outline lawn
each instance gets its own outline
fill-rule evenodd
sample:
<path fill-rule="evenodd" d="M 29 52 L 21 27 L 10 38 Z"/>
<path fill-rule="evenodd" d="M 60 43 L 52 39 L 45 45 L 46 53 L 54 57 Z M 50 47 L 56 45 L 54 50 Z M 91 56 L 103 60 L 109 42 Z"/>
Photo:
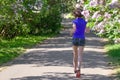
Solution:
<path fill-rule="evenodd" d="M 107 51 L 107 53 L 111 60 L 112 64 L 112 65 L 115 69 L 116 73 L 115 73 L 117 80 L 120 80 L 120 44 L 113 44 L 115 45 L 112 44 L 110 45 L 105 46 L 105 47 Z"/>
<path fill-rule="evenodd" d="M 38 43 L 42 43 L 41 42 L 49 37 L 52 37 L 54 35 L 48 35 L 44 36 L 20 36 L 15 38 L 11 40 L 5 40 L 1 39 L 0 42 L 0 65 L 1 65 L 7 62 L 12 60 L 22 54 L 23 54 L 23 53 L 26 49 L 31 47 Z"/>

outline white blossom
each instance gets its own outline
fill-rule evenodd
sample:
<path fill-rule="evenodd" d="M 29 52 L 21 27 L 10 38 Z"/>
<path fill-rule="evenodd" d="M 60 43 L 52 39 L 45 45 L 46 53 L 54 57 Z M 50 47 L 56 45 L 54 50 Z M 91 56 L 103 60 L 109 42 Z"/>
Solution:
<path fill-rule="evenodd" d="M 92 19 L 97 18 L 100 16 L 99 11 L 98 11 L 94 13 L 92 17 Z"/>
<path fill-rule="evenodd" d="M 107 19 L 111 18 L 111 14 L 110 14 L 106 12 L 105 11 L 104 17 Z"/>
<path fill-rule="evenodd" d="M 112 0 L 110 4 L 110 8 L 120 8 L 120 1 L 118 0 Z"/>
<path fill-rule="evenodd" d="M 84 10 L 80 13 L 85 16 L 85 17 L 87 20 L 90 16 L 89 10 Z"/>
<path fill-rule="evenodd" d="M 91 0 L 90 2 L 90 6 L 94 7 L 98 5 L 96 0 Z"/>
<path fill-rule="evenodd" d="M 106 31 L 103 29 L 101 29 L 98 34 L 101 34 Z"/>
<path fill-rule="evenodd" d="M 120 24 L 120 19 L 118 21 Z"/>
<path fill-rule="evenodd" d="M 97 25 L 98 30 L 99 29 L 103 29 L 104 27 L 104 23 L 106 22 L 103 21 L 101 22 Z"/>
<path fill-rule="evenodd" d="M 98 14 L 96 18 L 97 19 L 103 15 L 99 14 Z"/>
<path fill-rule="evenodd" d="M 43 5 L 42 1 L 41 0 L 37 0 L 34 6 L 34 9 L 39 10 L 41 10 Z"/>
<path fill-rule="evenodd" d="M 76 8 L 80 8 L 80 4 L 76 4 L 75 6 Z"/>
<path fill-rule="evenodd" d="M 114 43 L 120 43 L 120 38 L 118 38 L 114 40 Z"/>

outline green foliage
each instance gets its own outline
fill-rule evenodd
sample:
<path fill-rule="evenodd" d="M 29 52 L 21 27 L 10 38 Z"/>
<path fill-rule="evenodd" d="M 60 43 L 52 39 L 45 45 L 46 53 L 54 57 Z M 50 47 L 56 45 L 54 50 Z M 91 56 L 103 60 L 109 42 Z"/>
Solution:
<path fill-rule="evenodd" d="M 92 28 L 94 26 L 94 22 L 91 21 L 90 23 L 90 20 L 87 24 L 87 27 Z"/>
<path fill-rule="evenodd" d="M 39 43 L 51 36 L 53 35 L 47 35 L 45 36 L 28 36 L 24 37 L 20 36 L 22 37 L 17 37 L 11 40 L 1 40 L 0 43 L 1 43 L 0 46 L 0 65 L 9 61 L 22 54 L 23 52 L 24 50 L 25 52 L 25 49 L 34 45 L 39 42 Z"/>
<path fill-rule="evenodd" d="M 106 48 L 107 52 L 108 50 L 108 55 L 114 58 L 120 58 L 120 52 L 119 54 L 120 50 L 120 44 L 111 45 L 113 44 L 109 45 L 107 45 Z"/>
<path fill-rule="evenodd" d="M 120 31 L 120 26 L 119 22 L 115 22 L 111 21 L 109 23 L 105 25 L 105 30 L 107 31 L 103 34 L 107 34 L 105 36 L 109 38 L 110 40 L 114 40 L 120 37 L 120 33 L 119 29 Z"/>
<path fill-rule="evenodd" d="M 117 72 L 116 80 L 119 80 L 120 78 L 120 68 Z"/>
<path fill-rule="evenodd" d="M 7 3 L 6 0 L 0 0 L 0 4 L 1 6 L 0 11 L 1 9 L 0 16 L 0 36 L 5 38 L 10 39 L 15 37 L 19 35 L 29 35 L 27 34 L 37 35 L 53 33 L 59 33 L 59 32 L 61 28 L 61 11 L 62 5 L 61 7 L 62 2 L 59 0 L 41 0 L 41 2 L 40 2 L 37 0 L 23 0 L 23 2 L 14 0 L 7 0 Z M 37 7 L 40 5 L 41 5 L 41 7 Z"/>
<path fill-rule="evenodd" d="M 0 65 L 9 61 L 13 59 L 19 55 L 21 55 L 19 54 L 23 52 L 23 49 L 21 48 L 14 48 L 10 49 L 12 48 L 7 48 L 7 51 L 6 48 L 2 49 L 0 51 Z"/>
<path fill-rule="evenodd" d="M 116 45 L 111 44 L 106 46 L 105 47 L 106 51 L 107 49 L 107 53 L 111 60 L 112 64 L 116 69 L 117 73 L 113 75 L 117 76 L 116 77 L 116 80 L 119 80 L 120 78 L 120 44 L 114 44 Z"/>
<path fill-rule="evenodd" d="M 54 34 L 59 33 L 59 32 L 61 28 L 61 20 L 62 22 L 61 14 L 67 12 L 68 12 L 73 9 L 73 3 L 76 1 L 72 0 L 73 1 L 67 0 L 30 0 L 0 0 L 0 37 L 0 65 L 11 60 L 20 55 L 24 51 L 26 47 L 32 46 L 32 45 L 42 41 L 42 40 L 46 39 L 46 35 L 50 34 Z M 45 35 L 41 37 L 39 36 L 27 36 L 29 35 Z M 17 37 L 19 36 L 25 36 L 23 37 Z"/>
<path fill-rule="evenodd" d="M 109 23 L 108 21 L 105 26 L 105 30 L 106 32 L 102 34 L 105 34 L 105 37 L 109 38 L 109 39 L 114 41 L 115 40 L 119 38 L 120 38 L 120 23 L 118 21 L 120 17 L 120 15 L 116 15 L 113 13 L 119 14 L 120 9 L 119 11 L 119 9 L 115 10 L 117 9 L 111 11 L 111 13 L 112 15 L 110 21 L 109 19 Z"/>
<path fill-rule="evenodd" d="M 91 18 L 89 19 L 88 24 L 88 25 L 93 27 L 96 26 L 96 23 L 98 24 L 99 23 L 103 21 L 104 21 L 105 17 L 104 16 L 106 12 L 110 14 L 111 16 L 111 18 L 107 20 L 104 26 L 104 32 L 96 35 L 100 35 L 98 36 L 103 37 L 107 38 L 112 41 L 115 42 L 116 40 L 116 39 L 120 38 L 120 24 L 118 20 L 120 19 L 120 15 L 116 15 L 119 14 L 120 14 L 120 9 L 111 9 L 110 10 L 109 5 L 107 2 L 105 6 L 103 6 L 99 5 L 95 7 L 89 7 L 86 9 L 90 10 L 91 16 L 96 12 L 99 11 L 99 14 L 103 15 L 94 20 Z M 94 22 L 95 24 L 93 24 Z"/>
<path fill-rule="evenodd" d="M 68 13 L 72 11 L 73 9 L 74 11 L 75 3 L 78 1 L 76 0 L 61 0 L 62 4 L 61 3 L 62 7 L 61 5 L 61 11 L 64 13 Z"/>

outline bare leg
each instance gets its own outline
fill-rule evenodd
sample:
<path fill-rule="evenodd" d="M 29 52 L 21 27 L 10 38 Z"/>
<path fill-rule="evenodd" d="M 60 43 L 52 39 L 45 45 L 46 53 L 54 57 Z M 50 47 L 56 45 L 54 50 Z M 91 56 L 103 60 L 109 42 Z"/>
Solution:
<path fill-rule="evenodd" d="M 73 46 L 73 59 L 74 71 L 76 71 L 78 66 L 78 47 L 77 46 Z"/>
<path fill-rule="evenodd" d="M 81 73 L 81 68 L 82 58 L 84 47 L 85 46 L 79 46 L 78 57 L 78 71 L 79 69 Z"/>

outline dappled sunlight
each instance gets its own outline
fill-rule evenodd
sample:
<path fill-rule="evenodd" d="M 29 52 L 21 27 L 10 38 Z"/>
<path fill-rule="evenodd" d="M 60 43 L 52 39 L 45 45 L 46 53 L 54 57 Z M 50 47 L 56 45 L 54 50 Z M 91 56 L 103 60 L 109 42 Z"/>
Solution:
<path fill-rule="evenodd" d="M 120 68 L 120 59 L 119 55 L 120 51 L 120 45 L 114 47 L 107 47 L 111 49 L 104 50 L 105 46 L 108 42 L 106 41 L 110 40 L 110 43 L 116 43 L 116 44 L 120 42 L 120 13 L 120 0 L 6 0 L 0 0 L 1 11 L 0 14 L 0 53 L 0 80 L 119 80 L 112 77 L 112 73 L 116 77 L 116 73 L 114 74 L 113 70 L 115 67 Z M 73 44 L 76 45 L 84 45 L 85 44 L 83 53 L 77 54 L 84 48 L 80 47 L 78 51 L 75 51 L 76 47 L 71 44 L 75 42 L 79 44 Z M 74 72 L 78 72 L 80 67 L 81 79 L 77 79 Z M 79 37 L 84 38 L 85 33 L 85 42 L 81 39 L 72 40 L 72 37 L 77 38 Z M 117 76 L 120 78 L 120 72 L 118 72 Z M 112 56 L 114 60 L 109 60 Z M 79 64 L 75 64 L 77 60 Z M 107 38 L 106 40 L 102 38 Z M 74 52 L 72 51 L 74 47 Z M 77 70 L 76 65 L 78 68 Z M 80 18 L 80 23 L 79 21 Z"/>
<path fill-rule="evenodd" d="M 37 51 L 41 50 L 45 52 L 52 51 L 64 51 L 71 50 L 72 53 L 72 47 L 68 47 L 64 48 L 65 47 L 61 48 L 36 48 L 28 49 L 27 52 L 36 51 Z M 85 47 L 84 51 L 85 49 L 85 53 L 86 51 L 90 51 L 101 52 L 106 52 L 104 50 L 96 47 L 95 49 L 89 47 Z"/>
<path fill-rule="evenodd" d="M 107 55 L 102 54 L 104 53 L 102 52 L 88 51 L 87 50 L 83 56 L 83 67 L 86 68 L 95 68 L 108 69 L 109 70 L 110 69 L 111 71 L 112 67 L 108 65 L 109 61 L 106 56 Z M 106 68 L 106 66 L 107 66 L 107 67 Z"/>
<path fill-rule="evenodd" d="M 70 47 L 66 48 L 37 48 L 29 50 L 28 50 L 27 54 L 28 52 L 29 54 L 24 55 L 20 58 L 17 61 L 17 59 L 11 63 L 14 65 L 19 64 L 35 64 L 40 67 L 41 66 L 73 66 L 72 63 L 72 56 L 73 56 L 72 52 L 72 48 Z M 85 51 L 83 57 L 83 68 L 98 68 L 105 69 L 109 69 L 112 67 L 106 67 L 108 64 L 106 60 L 106 55 L 101 54 L 104 52 L 100 50 L 103 50 L 102 49 L 98 50 L 100 49 L 97 49 L 85 48 Z"/>
<path fill-rule="evenodd" d="M 91 49 L 89 46 L 85 47 L 84 51 L 85 49 L 85 52 L 88 51 L 101 52 L 99 53 L 103 52 L 104 54 L 105 50 L 103 48 L 95 47 L 96 48 L 91 47 Z"/>
<path fill-rule="evenodd" d="M 63 77 L 65 73 L 65 74 L 69 76 L 68 78 L 71 77 L 71 75 L 73 76 L 73 73 L 72 72 L 73 72 L 73 68 L 72 67 L 58 66 L 56 67 L 56 66 L 46 66 L 46 67 L 45 66 L 42 66 L 40 67 L 34 64 L 26 64 L 26 65 L 23 65 L 23 64 L 12 65 L 11 67 L 7 68 L 8 70 L 10 70 L 11 73 L 9 74 L 9 72 L 6 71 L 4 71 L 4 73 L 0 73 L 0 76 L 3 76 L 3 78 L 0 78 L 1 80 L 18 80 L 18 78 L 21 78 L 20 80 L 22 80 L 22 78 L 21 77 L 26 77 L 26 76 L 41 76 L 42 77 L 45 76 L 46 78 L 49 78 L 48 75 L 54 76 L 56 78 L 60 77 L 60 76 Z M 63 75 L 59 75 L 59 74 L 63 74 Z M 36 79 L 34 78 L 30 80 Z M 56 75 L 59 75 L 59 76 L 56 76 Z M 6 75 L 4 75 L 5 73 Z M 58 74 L 55 74 L 58 73 Z M 72 74 L 70 75 L 70 74 Z M 37 75 L 36 75 L 37 74 Z M 5 77 L 4 76 L 5 76 Z M 55 76 L 56 76 L 56 77 Z M 29 79 L 28 79 L 29 80 Z M 41 80 L 41 79 L 40 79 Z"/>
<path fill-rule="evenodd" d="M 0 76 L 7 76 L 3 78 L 0 79 L 5 80 L 35 80 L 33 79 L 38 80 L 46 80 L 44 79 L 51 80 L 67 80 L 65 79 L 74 80 L 78 80 L 75 78 L 75 74 L 73 72 L 73 67 L 57 66 L 40 66 L 42 67 L 35 65 L 37 64 L 25 64 L 27 65 L 20 64 L 22 65 L 18 64 L 17 65 L 13 65 L 7 69 L 11 71 L 11 72 L 9 75 L 5 70 L 4 74 L 5 73 L 7 74 L 5 75 L 0 74 Z M 82 79 L 86 79 L 99 80 L 105 79 L 108 80 L 108 77 L 110 76 L 106 76 L 106 74 L 109 75 L 108 72 L 109 71 L 104 69 L 98 68 L 83 68 L 82 71 Z M 99 73 L 103 73 L 102 75 Z"/>
<path fill-rule="evenodd" d="M 51 66 L 49 65 L 58 66 L 72 66 L 72 51 L 70 50 L 64 50 L 66 51 L 62 50 L 57 50 L 56 48 L 54 52 L 54 50 L 48 50 L 50 49 L 46 50 L 48 49 L 44 50 L 46 49 L 42 50 L 38 50 L 30 51 L 29 54 L 24 55 L 20 58 L 19 59 L 12 62 L 12 64 L 36 64 L 40 66 Z"/>
<path fill-rule="evenodd" d="M 94 75 L 101 75 L 101 73 L 104 73 L 102 75 L 111 75 L 109 74 L 113 71 L 112 70 L 100 68 L 91 68 L 93 69 L 89 68 L 83 68 L 82 71 L 84 73 Z M 87 71 L 87 72 L 86 73 L 86 71 Z"/>
<path fill-rule="evenodd" d="M 62 30 L 60 34 L 56 37 L 46 40 L 42 43 L 38 44 L 32 48 L 31 49 L 27 49 L 24 55 L 22 55 L 18 58 L 14 60 L 10 63 L 10 67 L 9 67 L 4 71 L 0 73 L 0 76 L 6 74 L 6 78 L 5 76 L 4 79 L 1 80 L 69 80 L 78 80 L 75 78 L 75 74 L 73 72 L 73 60 L 72 43 L 72 39 L 70 35 L 69 37 L 69 30 L 70 26 L 68 25 L 66 29 Z M 82 78 L 86 80 L 88 79 L 93 80 L 109 80 L 109 76 L 111 73 L 112 69 L 109 65 L 108 67 L 108 62 L 109 62 L 105 54 L 104 55 L 105 51 L 103 47 L 103 43 L 101 42 L 101 38 L 99 38 L 92 33 L 88 33 L 90 34 L 86 34 L 86 45 L 84 50 L 82 68 L 82 75 L 83 73 Z M 11 74 L 8 73 L 10 72 Z"/>
<path fill-rule="evenodd" d="M 69 80 L 67 79 L 72 80 L 101 80 L 106 79 L 104 80 L 109 80 L 109 76 L 99 75 L 84 75 L 83 74 L 82 79 L 78 79 L 73 76 L 69 76 L 72 74 L 68 73 L 67 74 L 65 73 L 55 73 L 55 75 L 51 75 L 53 74 L 49 75 L 37 76 L 29 76 L 17 78 L 13 78 L 10 80 Z"/>
<path fill-rule="evenodd" d="M 69 48 L 36 48 L 28 49 L 27 52 L 35 51 L 39 50 L 37 51 L 41 50 L 46 51 L 44 52 L 51 51 L 63 51 L 72 50 L 72 47 L 67 47 Z"/>

